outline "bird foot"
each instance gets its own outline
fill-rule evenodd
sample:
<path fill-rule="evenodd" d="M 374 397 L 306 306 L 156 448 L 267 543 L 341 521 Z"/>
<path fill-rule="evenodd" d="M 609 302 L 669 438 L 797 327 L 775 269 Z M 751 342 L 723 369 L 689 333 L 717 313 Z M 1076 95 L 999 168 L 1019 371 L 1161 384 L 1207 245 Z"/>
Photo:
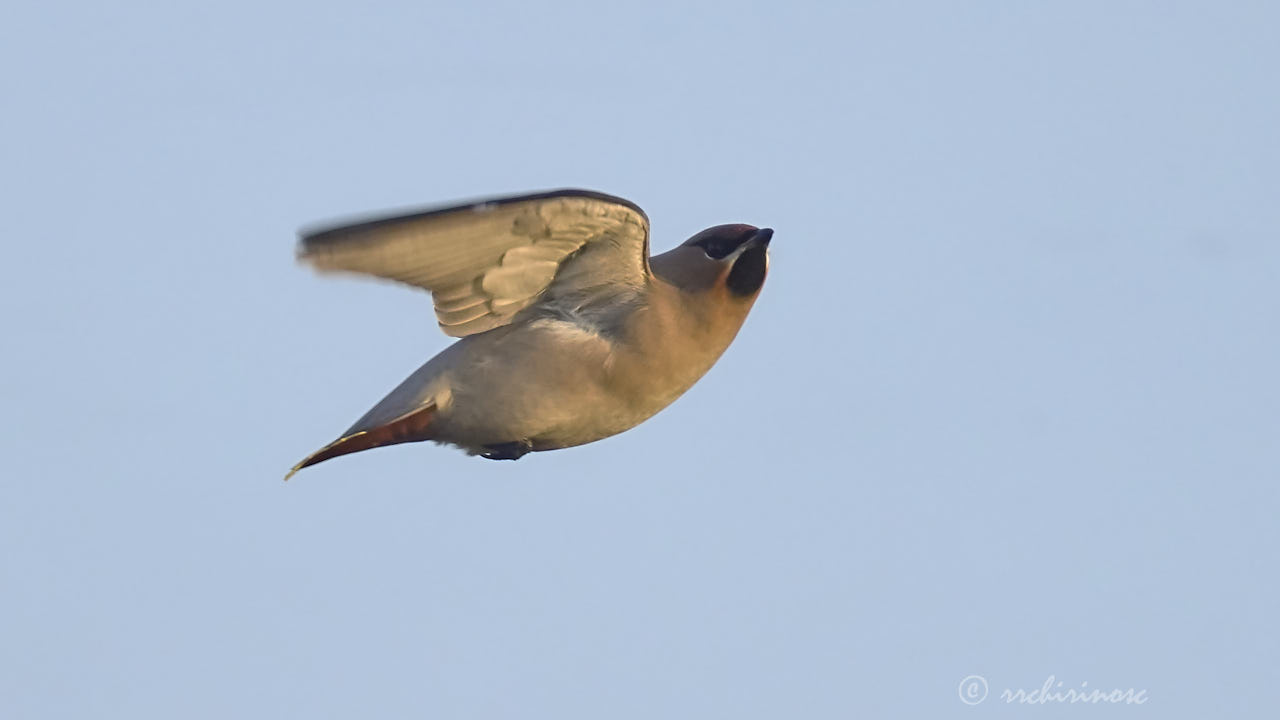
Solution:
<path fill-rule="evenodd" d="M 532 443 L 528 440 L 520 440 L 511 442 L 488 445 L 484 446 L 484 451 L 480 453 L 483 458 L 494 460 L 516 460 L 532 451 Z"/>

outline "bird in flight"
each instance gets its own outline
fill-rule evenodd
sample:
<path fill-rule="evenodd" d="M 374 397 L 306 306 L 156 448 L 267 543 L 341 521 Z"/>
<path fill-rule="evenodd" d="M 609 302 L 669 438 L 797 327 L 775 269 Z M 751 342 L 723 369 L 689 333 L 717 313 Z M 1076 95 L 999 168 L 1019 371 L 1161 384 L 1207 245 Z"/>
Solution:
<path fill-rule="evenodd" d="M 458 340 L 420 367 L 337 439 L 303 459 L 288 474 L 338 456 L 387 445 L 428 440 L 453 445 L 484 458 L 515 460 L 528 453 L 586 444 L 630 429 L 669 405 L 709 370 L 738 333 L 766 278 L 771 229 L 742 224 L 720 225 L 704 230 L 668 252 L 649 257 L 649 219 L 638 206 L 621 198 L 585 190 L 568 189 L 488 200 L 304 232 L 297 255 L 316 270 L 372 275 L 430 291 L 440 329 Z"/>

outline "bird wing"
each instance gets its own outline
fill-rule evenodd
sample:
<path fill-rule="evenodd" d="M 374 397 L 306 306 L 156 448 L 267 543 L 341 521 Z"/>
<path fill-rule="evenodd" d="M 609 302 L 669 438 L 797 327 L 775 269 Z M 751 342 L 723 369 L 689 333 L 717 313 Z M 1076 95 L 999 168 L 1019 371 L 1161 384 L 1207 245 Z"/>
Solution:
<path fill-rule="evenodd" d="M 505 325 L 554 285 L 555 295 L 582 293 L 605 286 L 641 287 L 648 280 L 648 219 L 637 206 L 620 198 L 584 190 L 559 190 L 531 195 L 514 196 L 384 218 L 302 233 L 299 258 L 318 270 L 366 274 L 401 282 L 431 291 L 439 325 L 448 336 L 461 337 Z"/>

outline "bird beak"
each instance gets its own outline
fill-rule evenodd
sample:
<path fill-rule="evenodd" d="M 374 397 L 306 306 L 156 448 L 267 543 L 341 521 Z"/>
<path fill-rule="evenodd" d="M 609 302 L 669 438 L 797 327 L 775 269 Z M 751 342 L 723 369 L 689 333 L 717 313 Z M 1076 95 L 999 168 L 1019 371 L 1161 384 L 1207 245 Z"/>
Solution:
<path fill-rule="evenodd" d="M 758 230 L 753 236 L 739 246 L 727 259 L 731 261 L 736 260 L 738 256 L 751 249 L 756 248 L 767 248 L 770 242 L 774 232 L 772 228 L 764 228 Z"/>

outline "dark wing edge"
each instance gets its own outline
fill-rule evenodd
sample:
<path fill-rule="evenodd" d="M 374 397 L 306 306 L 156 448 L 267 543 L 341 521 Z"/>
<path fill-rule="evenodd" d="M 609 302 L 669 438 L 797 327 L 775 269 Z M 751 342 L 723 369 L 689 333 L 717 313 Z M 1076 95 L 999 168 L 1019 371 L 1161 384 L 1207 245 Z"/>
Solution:
<path fill-rule="evenodd" d="M 458 201 L 447 204 L 372 213 L 345 221 L 330 221 L 299 229 L 300 245 L 298 253 L 301 257 L 311 250 L 320 249 L 326 244 L 342 241 L 351 234 L 368 232 L 379 228 L 462 211 L 471 211 L 481 207 L 499 207 L 512 204 L 564 197 L 584 198 L 623 206 L 637 213 L 649 224 L 649 217 L 637 204 L 624 198 L 596 191 L 573 188 L 565 188 L 526 194 L 501 196 L 494 198 L 478 198 L 468 201 Z"/>

